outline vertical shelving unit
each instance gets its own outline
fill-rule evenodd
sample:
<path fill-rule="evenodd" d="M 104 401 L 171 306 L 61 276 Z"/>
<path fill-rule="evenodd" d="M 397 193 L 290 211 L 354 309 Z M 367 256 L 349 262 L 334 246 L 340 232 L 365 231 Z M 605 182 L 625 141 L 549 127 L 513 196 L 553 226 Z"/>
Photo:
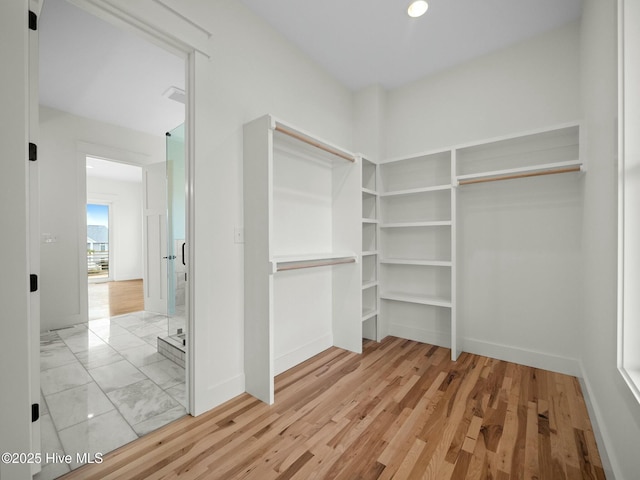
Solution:
<path fill-rule="evenodd" d="M 360 301 L 353 301 L 363 293 L 359 260 L 362 212 L 360 199 L 361 189 L 358 158 L 345 150 L 288 125 L 267 115 L 244 125 L 244 205 L 245 239 L 244 253 L 245 299 L 245 373 L 246 391 L 269 404 L 274 402 L 274 376 L 334 345 L 358 353 L 362 350 L 362 327 Z"/>
<path fill-rule="evenodd" d="M 361 158 L 362 184 L 362 250 L 361 256 L 362 282 L 362 309 L 363 337 L 374 340 L 380 340 L 380 334 L 378 326 L 379 306 L 379 300 L 378 296 L 379 286 L 378 272 L 379 268 L 379 227 L 379 200 L 377 192 L 377 165 L 369 160 Z"/>
<path fill-rule="evenodd" d="M 444 346 L 452 347 L 452 358 L 456 359 L 459 354 L 456 341 L 455 294 L 455 210 L 456 194 L 452 186 L 452 179 L 456 177 L 452 151 L 448 150 L 392 160 L 380 164 L 380 234 L 381 246 L 380 269 L 380 285 L 381 315 L 388 334 Z"/>

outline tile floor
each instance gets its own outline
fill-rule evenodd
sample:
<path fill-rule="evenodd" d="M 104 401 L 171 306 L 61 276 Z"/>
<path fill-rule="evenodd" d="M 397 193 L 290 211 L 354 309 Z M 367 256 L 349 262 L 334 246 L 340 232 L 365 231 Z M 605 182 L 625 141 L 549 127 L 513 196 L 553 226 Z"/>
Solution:
<path fill-rule="evenodd" d="M 138 312 L 114 317 L 94 320 L 70 328 L 41 334 L 41 430 L 42 454 L 71 454 L 76 460 L 76 453 L 106 453 L 119 447 L 186 414 L 185 370 L 156 352 L 157 336 L 167 333 L 167 317 L 143 312 Z M 70 465 L 59 463 L 43 464 L 43 469 L 35 478 L 39 480 L 53 479 L 81 465 L 74 460 Z"/>

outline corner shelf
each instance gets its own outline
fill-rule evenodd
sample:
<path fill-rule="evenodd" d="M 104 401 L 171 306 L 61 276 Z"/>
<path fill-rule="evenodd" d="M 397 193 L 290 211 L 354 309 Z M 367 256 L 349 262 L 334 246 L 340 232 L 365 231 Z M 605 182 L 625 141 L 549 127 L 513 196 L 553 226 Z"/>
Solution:
<path fill-rule="evenodd" d="M 449 299 L 436 297 L 434 296 L 410 294 L 398 292 L 383 292 L 379 295 L 381 299 L 410 303 L 448 308 L 452 308 L 452 301 Z"/>
<path fill-rule="evenodd" d="M 453 187 L 450 183 L 445 185 L 441 185 L 429 187 L 390 191 L 380 193 L 380 197 L 386 197 L 408 195 L 448 190 L 449 190 Z"/>
<path fill-rule="evenodd" d="M 378 310 L 376 309 L 367 309 L 362 311 L 362 322 L 364 322 L 373 318 L 377 316 L 378 314 Z"/>

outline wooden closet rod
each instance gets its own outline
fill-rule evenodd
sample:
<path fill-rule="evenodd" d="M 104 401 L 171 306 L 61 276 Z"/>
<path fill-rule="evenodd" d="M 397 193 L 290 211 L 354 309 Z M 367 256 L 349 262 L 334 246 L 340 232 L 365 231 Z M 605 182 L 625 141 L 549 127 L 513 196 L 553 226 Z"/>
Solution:
<path fill-rule="evenodd" d="M 493 177 L 464 180 L 458 181 L 459 185 L 467 185 L 471 184 L 513 179 L 547 175 L 564 173 L 577 172 L 581 170 L 579 165 L 574 167 L 564 168 L 559 169 L 525 173 L 509 175 L 505 175 Z"/>
<path fill-rule="evenodd" d="M 335 259 L 323 261 L 292 262 L 292 265 L 277 266 L 275 271 L 284 271 L 300 269 L 335 265 L 342 264 L 355 263 L 355 258 L 342 258 L 340 259 Z"/>
<path fill-rule="evenodd" d="M 352 156 L 314 140 L 304 135 L 289 129 L 290 128 L 285 127 L 280 124 L 276 123 L 275 130 L 282 133 L 297 139 L 308 144 L 344 159 L 351 162 L 355 162 L 355 157 Z"/>

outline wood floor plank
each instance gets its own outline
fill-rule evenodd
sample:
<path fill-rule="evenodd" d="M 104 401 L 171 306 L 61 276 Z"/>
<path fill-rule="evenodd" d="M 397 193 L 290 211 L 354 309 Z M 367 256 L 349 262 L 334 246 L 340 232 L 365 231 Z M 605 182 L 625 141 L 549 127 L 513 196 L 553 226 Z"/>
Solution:
<path fill-rule="evenodd" d="M 576 378 L 465 353 L 452 363 L 448 349 L 390 337 L 379 343 L 364 341 L 362 356 L 333 348 L 276 377 L 276 404 L 268 406 L 245 393 L 198 417 L 181 419 L 105 456 L 103 464 L 87 465 L 66 475 L 63 479 L 218 480 L 266 480 L 299 479 L 392 480 L 426 478 L 441 480 L 584 479 L 604 479 L 604 474 L 582 393 Z"/>

